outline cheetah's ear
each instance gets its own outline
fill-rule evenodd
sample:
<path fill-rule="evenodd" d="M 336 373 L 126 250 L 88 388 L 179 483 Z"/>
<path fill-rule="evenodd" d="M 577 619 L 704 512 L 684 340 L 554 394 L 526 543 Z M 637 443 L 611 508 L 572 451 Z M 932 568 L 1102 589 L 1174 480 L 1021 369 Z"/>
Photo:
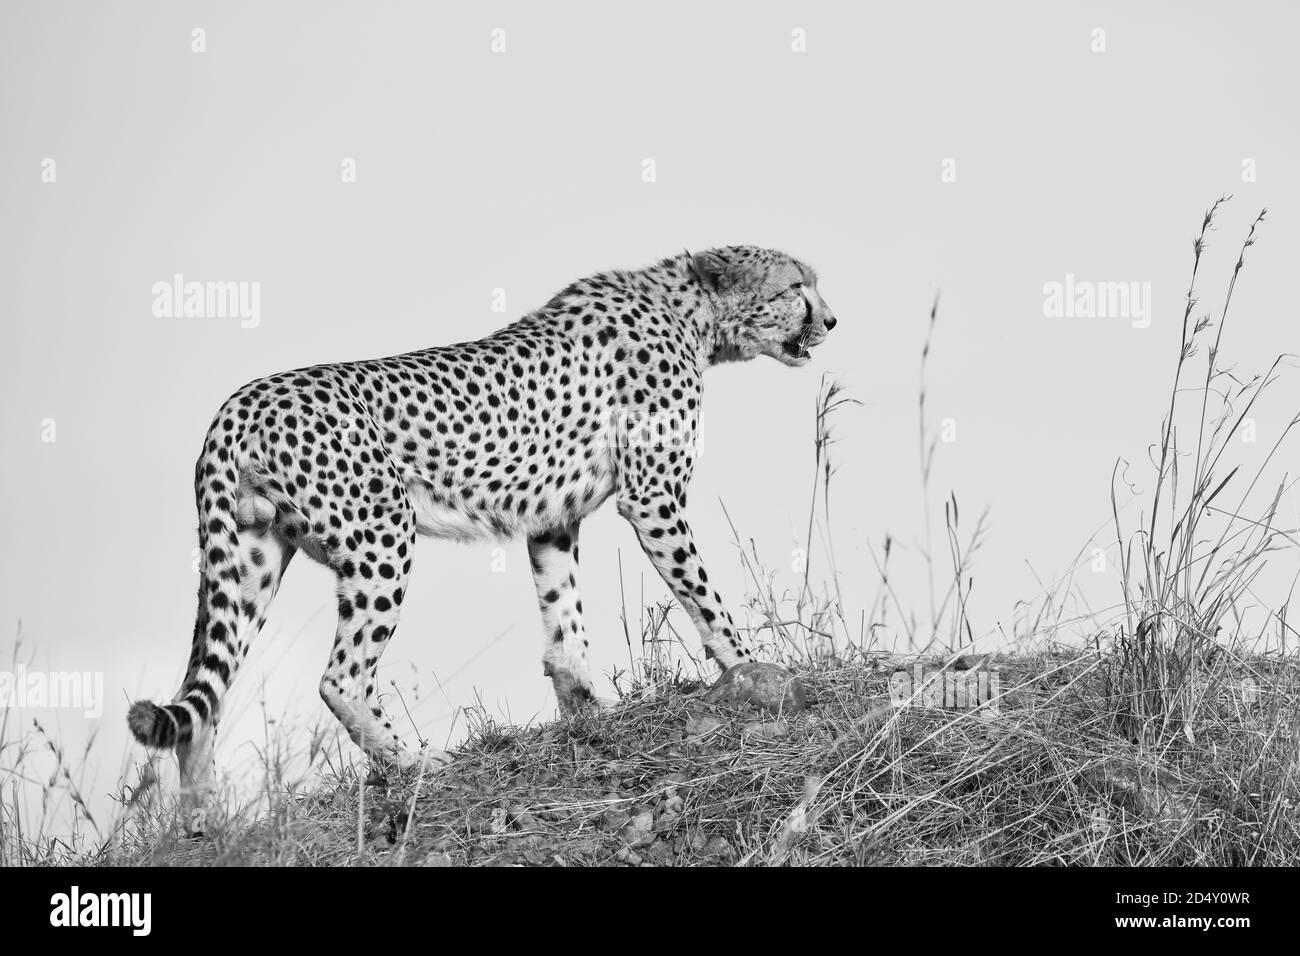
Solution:
<path fill-rule="evenodd" d="M 703 285 L 711 291 L 724 292 L 736 285 L 740 278 L 740 270 L 736 265 L 714 251 L 706 251 L 694 255 L 691 259 L 691 269 Z"/>

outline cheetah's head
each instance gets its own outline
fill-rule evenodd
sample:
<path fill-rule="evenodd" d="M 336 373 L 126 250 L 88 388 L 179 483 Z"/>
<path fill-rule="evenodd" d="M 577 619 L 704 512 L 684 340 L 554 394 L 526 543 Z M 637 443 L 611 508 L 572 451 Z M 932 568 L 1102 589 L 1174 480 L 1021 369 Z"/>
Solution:
<path fill-rule="evenodd" d="M 715 343 L 712 362 L 740 361 L 764 354 L 794 368 L 808 364 L 811 348 L 823 342 L 837 320 L 817 290 L 817 277 L 812 269 L 785 253 L 748 246 L 730 246 L 693 255 L 689 265 L 711 300 L 715 314 Z"/>

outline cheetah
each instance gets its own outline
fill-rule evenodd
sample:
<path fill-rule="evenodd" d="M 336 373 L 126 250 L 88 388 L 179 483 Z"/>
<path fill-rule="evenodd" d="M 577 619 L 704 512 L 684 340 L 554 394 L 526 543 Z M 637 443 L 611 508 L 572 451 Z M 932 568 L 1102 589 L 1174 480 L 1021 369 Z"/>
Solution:
<path fill-rule="evenodd" d="M 442 766 L 450 755 L 430 748 L 419 754 L 402 743 L 376 694 L 377 665 L 399 622 L 417 534 L 459 540 L 525 537 L 544 627 L 543 673 L 551 678 L 560 711 L 571 715 L 594 699 L 577 577 L 579 523 L 610 496 L 702 638 L 705 652 L 723 671 L 754 656 L 710 581 L 684 515 L 706 367 L 766 355 L 788 366 L 803 366 L 836 323 L 810 267 L 780 252 L 747 245 L 672 256 L 643 269 L 606 271 L 572 283 L 538 310 L 480 340 L 372 360 L 319 365 L 264 377 L 239 389 L 219 408 L 194 469 L 202 563 L 191 651 L 182 687 L 169 705 L 138 701 L 129 708 L 128 725 L 140 744 L 178 753 L 183 791 L 210 789 L 214 778 L 213 743 L 224 697 L 262 624 L 287 566 L 299 550 L 336 574 L 338 629 L 318 690 L 327 706 L 370 760 L 384 766 Z"/>

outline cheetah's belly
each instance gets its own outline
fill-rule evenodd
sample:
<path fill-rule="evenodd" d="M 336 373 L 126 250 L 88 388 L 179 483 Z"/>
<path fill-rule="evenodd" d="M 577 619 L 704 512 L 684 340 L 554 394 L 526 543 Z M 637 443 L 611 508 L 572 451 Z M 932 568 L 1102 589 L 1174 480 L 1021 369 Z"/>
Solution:
<path fill-rule="evenodd" d="M 494 528 L 479 515 L 469 509 L 453 507 L 435 498 L 427 483 L 418 479 L 408 480 L 407 487 L 416 518 L 416 532 L 423 535 L 466 542 L 474 540 L 501 536 L 501 529 Z"/>
<path fill-rule="evenodd" d="M 517 507 L 495 507 L 497 501 L 478 508 L 468 502 L 458 504 L 454 496 L 448 499 L 435 495 L 429 483 L 421 478 L 407 478 L 407 488 L 416 519 L 416 532 L 423 535 L 465 542 L 483 539 L 508 539 L 552 529 L 560 524 L 581 519 L 596 509 L 612 493 L 614 483 L 612 475 L 607 469 L 594 469 L 562 491 L 558 490 L 528 499 L 528 506 L 521 510 Z"/>

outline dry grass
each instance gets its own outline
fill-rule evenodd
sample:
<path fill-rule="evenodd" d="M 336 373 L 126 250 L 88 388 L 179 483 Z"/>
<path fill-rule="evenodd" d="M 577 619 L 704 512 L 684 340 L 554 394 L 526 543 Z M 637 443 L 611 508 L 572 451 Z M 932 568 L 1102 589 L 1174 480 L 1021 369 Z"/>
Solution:
<path fill-rule="evenodd" d="M 1290 355 L 1279 355 L 1265 374 L 1242 381 L 1222 360 L 1223 337 L 1236 284 L 1265 212 L 1259 212 L 1242 244 L 1215 322 L 1212 308 L 1197 318 L 1197 279 L 1209 234 L 1224 198 L 1207 210 L 1194 249 L 1192 276 L 1186 295 L 1180 348 L 1154 466 L 1154 498 L 1149 516 L 1131 530 L 1121 521 L 1112 483 L 1112 507 L 1122 570 L 1124 616 L 1112 634 L 1111 653 L 1102 669 L 1120 721 L 1133 733 L 1158 737 L 1173 732 L 1193 733 L 1205 695 L 1213 688 L 1214 674 L 1203 665 L 1223 653 L 1262 643 L 1272 630 L 1282 650 L 1296 633 L 1286 620 L 1289 592 L 1273 604 L 1262 599 L 1252 587 L 1273 552 L 1296 552 L 1296 530 L 1278 527 L 1278 504 L 1297 479 L 1284 474 L 1260 511 L 1247 514 L 1247 505 L 1280 447 L 1300 420 L 1299 414 L 1282 429 L 1253 475 L 1242 475 L 1240 466 L 1225 458 L 1232 439 Z M 1206 356 L 1204 376 L 1193 390 L 1185 386 L 1189 363 L 1204 347 Z M 1249 607 L 1268 609 L 1259 634 L 1244 633 L 1243 623 Z M 1180 402 L 1192 404 L 1191 439 L 1179 438 Z"/>
<path fill-rule="evenodd" d="M 1265 375 L 1241 382 L 1220 361 L 1232 291 L 1264 214 L 1251 225 L 1218 315 L 1197 317 L 1196 278 L 1220 201 L 1205 215 L 1195 257 L 1174 381 L 1151 461 L 1155 479 L 1151 512 L 1127 527 L 1112 489 L 1115 536 L 1123 579 L 1114 612 L 1063 620 L 1068 583 L 1047 585 L 1012 653 L 995 658 L 1004 691 L 999 714 L 931 709 L 888 699 L 889 674 L 919 657 L 878 653 L 872 635 L 892 622 L 931 666 L 949 667 L 975 637 L 966 609 L 984 518 L 963 536 L 955 494 L 943 504 L 947 559 L 937 557 L 928 516 L 935 444 L 926 416 L 925 372 L 938 312 L 931 309 L 920 370 L 920 467 L 927 514 L 922 548 L 927 605 L 919 616 L 898 596 L 892 537 L 873 553 L 880 579 L 861 621 L 846 620 L 831 536 L 832 420 L 851 403 L 834 383 L 824 383 L 816 407 L 814 482 L 799 588 L 780 593 L 752 543 L 732 531 L 750 586 L 748 630 L 770 657 L 800 673 L 814 703 L 806 713 L 773 717 L 721 709 L 704 701 L 701 668 L 674 630 L 664 605 L 623 616 L 630 667 L 614 677 L 622 699 L 610 709 L 540 726 L 499 726 L 479 708 L 468 711 L 471 733 L 446 771 L 367 777 L 319 732 L 305 746 L 310 783 L 290 778 L 292 741 L 270 734 L 263 745 L 263 790 L 255 801 L 216 800 L 202 839 L 184 838 L 172 799 L 160 792 L 151 766 L 122 796 L 115 821 L 92 820 L 64 754 L 39 730 L 10 739 L 7 713 L 0 726 L 0 863 L 38 865 L 66 862 L 195 865 L 799 865 L 844 864 L 1141 865 L 1294 865 L 1300 858 L 1296 808 L 1300 744 L 1300 664 L 1285 613 L 1290 593 L 1264 600 L 1254 590 L 1266 563 L 1280 552 L 1295 562 L 1297 532 L 1277 526 L 1277 503 L 1290 477 L 1255 507 L 1255 488 L 1297 420 L 1286 427 L 1250 481 L 1228 459 L 1228 439 L 1289 357 L 1281 355 Z M 24 770 L 33 749 L 47 747 L 57 770 L 37 780 Z M 41 820 L 22 820 L 18 786 L 40 788 Z M 45 810 L 66 807 L 73 826 L 53 836 Z M 1204 376 L 1188 387 L 1193 358 L 1208 345 Z M 1088 640 L 1066 649 L 1055 640 L 1070 625 Z M 1263 608 L 1263 623 L 1248 633 L 1244 623 Z M 1190 402 L 1191 428 L 1178 431 Z"/>
<path fill-rule="evenodd" d="M 721 865 L 725 864 L 1284 865 L 1300 860 L 1300 835 L 1294 811 L 1299 667 L 1291 660 L 1261 660 L 1224 669 L 1218 695 L 1204 700 L 1196 743 L 1174 737 L 1158 752 L 1117 732 L 1099 657 L 1046 652 L 999 661 L 1005 693 L 998 717 L 890 704 L 886 684 L 899 659 L 825 663 L 802 672 L 816 705 L 802 715 L 777 721 L 717 709 L 703 702 L 700 685 L 669 674 L 635 685 L 617 707 L 569 721 L 516 729 L 481 719 L 452 766 L 436 774 L 362 778 L 350 770 L 328 776 L 309 794 L 268 787 L 271 806 L 259 815 L 210 820 L 205 840 L 183 839 L 164 809 L 142 813 L 117 845 L 89 859 L 121 864 L 386 865 Z M 1242 700 L 1240 678 L 1250 675 L 1263 690 L 1256 701 Z"/>

